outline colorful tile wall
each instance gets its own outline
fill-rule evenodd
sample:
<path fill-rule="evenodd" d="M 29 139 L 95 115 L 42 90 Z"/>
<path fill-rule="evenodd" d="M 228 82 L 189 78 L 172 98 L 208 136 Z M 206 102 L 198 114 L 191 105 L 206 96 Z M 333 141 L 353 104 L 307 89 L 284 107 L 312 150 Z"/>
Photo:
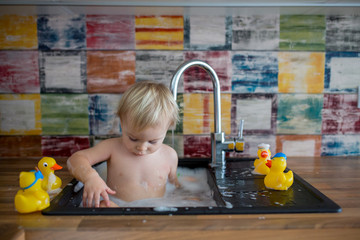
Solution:
<path fill-rule="evenodd" d="M 38 38 L 37 37 L 37 25 L 36 21 L 37 17 L 35 16 L 30 16 L 8 15 L 0 15 L 0 49 L 37 49 Z"/>
<path fill-rule="evenodd" d="M 279 15 L 259 15 L 251 16 L 234 16 L 232 19 L 232 49 L 235 50 L 277 50 L 279 46 Z"/>
<path fill-rule="evenodd" d="M 253 95 L 249 94 L 232 94 L 231 124 L 231 130 L 232 134 L 237 135 L 239 130 L 239 126 L 240 120 L 244 120 L 244 134 L 275 134 L 276 128 L 276 114 L 277 112 L 276 95 L 272 94 Z"/>
<path fill-rule="evenodd" d="M 304 52 L 278 52 L 278 59 L 279 65 L 278 82 L 279 92 L 284 93 L 322 93 L 324 86 L 324 69 L 325 55 L 324 53 Z"/>
<path fill-rule="evenodd" d="M 326 92 L 344 92 L 342 93 L 351 92 L 356 92 L 357 85 L 359 87 L 360 65 L 360 53 L 352 52 L 326 52 L 325 75 L 325 79 L 324 83 Z"/>
<path fill-rule="evenodd" d="M 360 110 L 357 106 L 357 95 L 355 94 L 339 95 L 341 94 L 324 94 L 324 103 L 322 111 L 322 134 L 360 134 Z"/>
<path fill-rule="evenodd" d="M 316 156 L 320 156 L 321 152 L 321 136 L 319 135 L 278 135 L 276 138 L 276 152 L 283 152 L 290 156 L 302 156 L 306 157 Z"/>
<path fill-rule="evenodd" d="M 252 157 L 256 155 L 258 143 L 268 142 L 274 155 L 277 151 L 287 152 L 287 156 L 360 155 L 360 116 L 356 94 L 359 83 L 360 55 L 360 16 L 275 15 L 218 16 L 192 15 L 188 16 L 154 15 L 139 16 L 127 15 L 87 15 L 65 14 L 32 16 L 0 15 L 0 81 L 0 142 L 3 156 L 69 155 L 76 151 L 93 145 L 92 139 L 99 140 L 119 135 L 121 131 L 119 120 L 115 115 L 117 104 L 123 92 L 136 81 L 153 80 L 169 85 L 173 73 L 182 62 L 192 59 L 200 59 L 209 63 L 218 74 L 222 93 L 222 128 L 229 136 L 237 135 L 239 119 L 244 119 L 245 152 L 241 153 L 229 153 L 233 157 Z M 210 134 L 213 130 L 213 100 L 211 79 L 203 69 L 191 68 L 185 72 L 181 80 L 177 100 L 180 110 L 180 121 L 173 132 L 169 131 L 165 142 L 176 149 L 180 157 L 210 157 Z"/>
<path fill-rule="evenodd" d="M 360 39 L 360 15 L 343 16 L 345 15 L 331 15 L 326 17 L 326 51 L 351 51 L 358 52 L 360 51 L 360 47 L 359 43 Z"/>
<path fill-rule="evenodd" d="M 42 156 L 41 147 L 41 136 L 1 136 L 0 139 L 0 157 L 40 157 Z"/>
<path fill-rule="evenodd" d="M 38 51 L 0 51 L 0 93 L 40 93 L 39 72 L 38 55 Z"/>
<path fill-rule="evenodd" d="M 57 92 L 66 93 L 79 93 L 86 92 L 86 53 L 83 51 L 53 51 L 49 52 L 39 52 L 39 66 L 41 89 L 41 93 L 59 93 Z"/>
<path fill-rule="evenodd" d="M 322 151 L 321 155 L 324 156 L 359 156 L 360 154 L 360 150 L 359 135 L 323 135 L 322 138 Z"/>
<path fill-rule="evenodd" d="M 258 52 L 236 51 L 232 53 L 232 88 L 233 92 L 248 93 L 268 92 L 273 93 L 278 91 L 278 54 L 275 52 Z"/>
<path fill-rule="evenodd" d="M 37 17 L 37 26 L 39 45 L 39 50 L 71 49 L 81 49 L 85 48 L 86 44 L 85 17 L 84 15 L 42 15 Z"/>
<path fill-rule="evenodd" d="M 214 113 L 213 94 L 183 94 L 184 103 L 183 122 L 183 134 L 209 134 L 214 131 Z M 231 98 L 231 94 L 221 94 L 221 109 L 222 129 L 225 133 L 230 134 L 230 120 Z"/>
<path fill-rule="evenodd" d="M 312 51 L 325 51 L 325 40 L 326 20 L 325 16 L 321 15 L 280 15 L 280 41 L 279 46 L 280 50 L 289 50 Z"/>
<path fill-rule="evenodd" d="M 319 94 L 308 95 L 304 94 L 279 94 L 278 97 L 277 126 L 277 133 L 280 134 L 321 134 L 321 122 L 322 124 L 321 112 L 323 105 L 323 96 Z"/>
<path fill-rule="evenodd" d="M 135 51 L 92 51 L 87 53 L 87 89 L 89 93 L 123 93 L 130 86 L 135 82 Z"/>
<path fill-rule="evenodd" d="M 104 49 L 114 50 L 125 49 L 134 49 L 134 45 L 135 31 L 134 27 L 135 23 L 133 16 L 113 15 L 86 15 L 86 43 L 88 49 L 97 49 L 95 50 Z"/>
<path fill-rule="evenodd" d="M 214 69 L 218 76 L 222 92 L 226 92 L 231 90 L 231 57 L 229 51 L 186 51 L 185 54 L 185 61 L 196 59 L 205 61 Z M 184 74 L 184 91 L 187 92 L 209 91 L 213 92 L 213 86 L 211 78 L 207 72 L 201 68 L 192 67 L 187 70 Z"/>
<path fill-rule="evenodd" d="M 184 29 L 183 16 L 135 16 L 135 33 L 136 49 L 152 49 L 175 50 L 183 50 L 184 34 Z"/>
<path fill-rule="evenodd" d="M 185 30 L 184 37 L 184 48 L 194 50 L 226 50 L 231 49 L 232 35 L 231 25 L 232 21 L 232 17 L 212 16 L 185 16 L 184 19 Z"/>
<path fill-rule="evenodd" d="M 160 82 L 166 85 L 166 86 L 170 86 L 170 81 L 178 66 L 180 66 L 184 61 L 184 56 L 183 52 L 179 51 L 136 51 L 136 81 L 150 80 Z M 183 92 L 183 81 L 179 81 L 178 92 Z"/>
<path fill-rule="evenodd" d="M 41 113 L 40 100 L 40 94 L 0 94 L 0 117 L 1 115 L 0 124 L 0 135 L 40 135 L 42 131 Z"/>
<path fill-rule="evenodd" d="M 88 109 L 88 96 L 85 94 L 41 94 L 41 109 L 42 131 L 43 135 L 89 135 Z"/>
<path fill-rule="evenodd" d="M 42 148 L 42 155 L 45 156 L 58 156 L 65 157 L 70 156 L 77 151 L 91 147 L 90 146 L 89 136 L 43 136 L 41 140 Z"/>
<path fill-rule="evenodd" d="M 89 96 L 89 115 L 90 135 L 120 135 L 121 130 L 120 125 L 120 120 L 117 116 L 117 108 L 121 95 L 119 94 L 93 94 Z"/>
<path fill-rule="evenodd" d="M 207 158 L 211 157 L 211 140 L 210 135 L 203 136 L 201 135 L 194 135 L 190 136 L 185 134 L 184 139 L 184 150 L 184 157 L 187 158 Z"/>

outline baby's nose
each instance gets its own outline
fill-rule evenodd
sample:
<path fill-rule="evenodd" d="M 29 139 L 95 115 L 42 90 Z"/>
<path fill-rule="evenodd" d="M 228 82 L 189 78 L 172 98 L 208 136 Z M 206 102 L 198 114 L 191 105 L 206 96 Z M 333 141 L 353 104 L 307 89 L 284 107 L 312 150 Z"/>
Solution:
<path fill-rule="evenodd" d="M 145 143 L 143 143 L 138 145 L 137 146 L 137 150 L 142 151 L 146 150 L 147 148 Z"/>

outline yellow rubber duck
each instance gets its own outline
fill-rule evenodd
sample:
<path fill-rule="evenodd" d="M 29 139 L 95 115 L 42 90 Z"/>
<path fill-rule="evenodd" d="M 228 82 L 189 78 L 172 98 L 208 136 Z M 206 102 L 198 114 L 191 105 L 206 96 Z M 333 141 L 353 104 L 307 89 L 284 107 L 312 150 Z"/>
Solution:
<path fill-rule="evenodd" d="M 57 193 L 61 191 L 62 182 L 61 179 L 54 174 L 54 171 L 62 169 L 62 167 L 56 163 L 55 159 L 54 159 L 50 157 L 43 157 L 38 163 L 38 167 L 44 176 L 44 181 L 43 179 L 42 185 L 43 189 L 49 193 L 49 194 L 53 194 Z"/>
<path fill-rule="evenodd" d="M 270 149 L 270 145 L 268 144 L 263 143 L 258 145 L 258 152 L 257 150 L 258 159 L 255 159 L 254 164 L 255 168 L 252 173 L 258 175 L 266 175 L 269 173 L 270 169 L 266 164 L 268 159 L 269 161 L 270 159 L 271 153 L 269 147 Z"/>
<path fill-rule="evenodd" d="M 270 168 L 270 172 L 265 176 L 264 181 L 266 188 L 277 190 L 287 190 L 293 183 L 293 173 L 290 169 L 287 173 L 284 173 L 284 169 L 285 170 L 287 165 L 286 160 L 286 155 L 283 153 L 277 153 L 270 162 L 270 160 L 267 161 L 267 166 Z"/>
<path fill-rule="evenodd" d="M 50 205 L 50 198 L 48 193 L 42 189 L 42 186 L 41 186 L 43 178 L 44 178 L 41 172 L 39 171 L 21 172 L 19 182 L 21 189 L 17 193 L 14 200 L 16 210 L 21 213 L 28 213 L 42 210 L 46 208 Z"/>

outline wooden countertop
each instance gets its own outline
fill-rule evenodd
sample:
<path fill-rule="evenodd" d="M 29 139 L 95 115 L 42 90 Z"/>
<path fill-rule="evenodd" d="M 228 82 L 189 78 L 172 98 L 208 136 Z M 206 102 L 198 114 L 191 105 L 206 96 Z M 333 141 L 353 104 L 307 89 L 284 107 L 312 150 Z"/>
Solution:
<path fill-rule="evenodd" d="M 13 201 L 15 195 L 19 188 L 18 179 L 20 171 L 28 171 L 34 168 L 40 158 L 0 158 L 0 239 L 80 239 L 90 237 L 90 239 L 217 239 L 239 239 L 243 238 L 283 239 L 287 237 L 299 239 L 360 239 L 360 157 L 341 157 L 295 158 L 288 157 L 288 167 L 342 207 L 342 213 L 284 214 L 256 214 L 234 215 L 158 216 L 44 216 L 39 212 L 28 214 L 20 214 L 16 212 Z M 63 181 L 64 186 L 73 178 L 67 172 L 65 158 L 56 158 L 57 162 L 65 169 L 56 172 Z"/>

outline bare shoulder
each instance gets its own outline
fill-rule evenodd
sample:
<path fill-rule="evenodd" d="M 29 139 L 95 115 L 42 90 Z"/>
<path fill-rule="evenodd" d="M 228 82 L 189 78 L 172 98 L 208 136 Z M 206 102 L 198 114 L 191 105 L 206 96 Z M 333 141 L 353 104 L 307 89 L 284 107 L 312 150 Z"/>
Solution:
<path fill-rule="evenodd" d="M 165 144 L 163 144 L 162 149 L 163 149 L 161 154 L 165 154 L 163 155 L 167 156 L 167 159 L 170 159 L 173 163 L 177 165 L 178 160 L 178 156 L 176 151 L 171 147 Z"/>

